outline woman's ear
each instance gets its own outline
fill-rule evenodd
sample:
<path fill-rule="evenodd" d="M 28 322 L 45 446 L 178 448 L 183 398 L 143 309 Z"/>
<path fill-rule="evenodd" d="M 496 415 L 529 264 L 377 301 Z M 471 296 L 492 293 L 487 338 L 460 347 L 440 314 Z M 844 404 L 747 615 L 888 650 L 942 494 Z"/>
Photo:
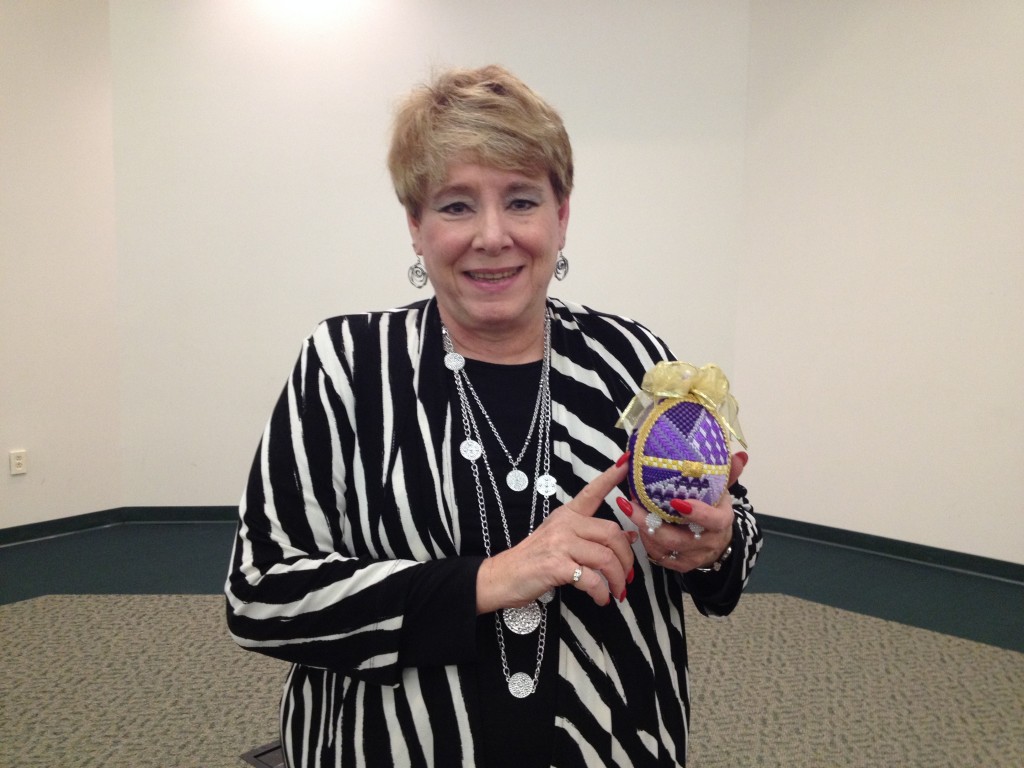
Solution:
<path fill-rule="evenodd" d="M 412 243 L 414 251 L 418 256 L 422 256 L 422 250 L 420 246 L 420 221 L 411 213 L 407 211 L 407 223 L 412 240 Z"/>
<path fill-rule="evenodd" d="M 560 203 L 558 210 L 558 216 L 560 232 L 560 249 L 565 247 L 566 238 L 570 209 L 570 200 L 568 196 Z"/>

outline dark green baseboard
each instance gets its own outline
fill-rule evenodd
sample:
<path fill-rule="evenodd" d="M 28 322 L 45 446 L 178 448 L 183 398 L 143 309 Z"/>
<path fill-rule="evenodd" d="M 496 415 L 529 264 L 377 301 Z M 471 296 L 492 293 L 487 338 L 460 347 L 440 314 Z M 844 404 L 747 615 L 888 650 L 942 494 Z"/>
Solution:
<path fill-rule="evenodd" d="M 1024 584 L 1024 565 L 857 532 L 762 514 L 758 514 L 758 519 L 764 531 L 867 552 Z M 0 546 L 62 535 L 110 525 L 138 523 L 235 522 L 238 512 L 235 506 L 158 506 L 154 507 L 123 507 L 32 524 L 0 529 Z"/>
<path fill-rule="evenodd" d="M 238 508 L 233 506 L 159 506 L 155 507 L 122 507 L 47 521 L 0 529 L 0 546 L 41 539 L 113 525 L 131 523 L 235 522 L 238 516 Z"/>
<path fill-rule="evenodd" d="M 912 543 L 894 539 L 757 513 L 757 520 L 765 531 L 910 561 L 1024 584 L 1024 565 L 1010 562 Z"/>

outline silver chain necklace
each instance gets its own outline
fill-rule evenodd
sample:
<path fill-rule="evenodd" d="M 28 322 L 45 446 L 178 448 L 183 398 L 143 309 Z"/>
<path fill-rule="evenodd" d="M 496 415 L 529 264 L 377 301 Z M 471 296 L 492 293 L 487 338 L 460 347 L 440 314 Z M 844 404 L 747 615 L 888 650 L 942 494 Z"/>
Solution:
<path fill-rule="evenodd" d="M 534 470 L 534 494 L 531 500 L 528 534 L 532 534 L 536 523 L 537 493 L 542 496 L 542 520 L 550 513 L 550 499 L 557 489 L 557 483 L 550 474 L 550 435 L 551 413 L 550 381 L 550 315 L 546 314 L 544 352 L 540 385 L 530 430 L 524 448 L 514 462 L 471 384 L 465 371 L 465 358 L 456 352 L 447 330 L 442 323 L 446 367 L 453 371 L 465 436 L 459 451 L 470 463 L 475 485 L 485 551 L 488 558 L 493 554 L 483 486 L 477 461 L 481 458 L 498 507 L 507 549 L 512 547 L 510 530 L 496 479 L 483 446 L 481 433 L 466 393 L 467 387 L 515 472 L 516 466 L 525 455 L 539 417 L 538 447 Z M 547 605 L 555 597 L 552 589 L 523 607 L 502 609 L 500 618 L 495 612 L 495 625 L 504 676 L 511 695 L 522 699 L 534 692 L 538 684 L 545 648 L 547 624 Z M 524 672 L 510 673 L 502 621 L 515 634 L 526 635 L 539 628 L 537 657 L 533 677 Z M 513 491 L 526 489 L 513 486 L 510 472 L 506 482 Z"/>
<path fill-rule="evenodd" d="M 543 387 L 538 387 L 538 392 L 529 429 L 523 447 L 518 456 L 514 459 L 506 446 L 467 375 L 463 367 L 461 373 L 467 388 L 500 447 L 511 465 L 511 469 L 505 478 L 507 486 L 513 491 L 518 492 L 525 490 L 529 485 L 529 477 L 517 467 L 524 457 L 532 439 L 542 401 Z"/>
<path fill-rule="evenodd" d="M 546 396 L 546 389 L 549 378 L 550 352 L 550 314 L 545 314 L 544 349 L 541 383 L 538 390 L 530 425 L 523 447 L 515 459 L 500 435 L 465 371 L 465 358 L 454 350 L 454 346 L 446 327 L 442 324 L 445 352 L 445 366 L 455 374 L 457 383 L 463 384 L 468 390 L 490 430 L 511 466 L 511 470 L 506 474 L 506 484 L 512 490 L 518 492 L 525 490 L 529 485 L 528 476 L 517 467 L 524 457 L 531 442 L 540 411 L 545 407 L 550 408 L 550 398 Z M 557 484 L 546 468 L 543 475 L 535 474 L 535 491 L 547 498 L 554 494 Z M 467 433 L 466 440 L 460 445 L 460 452 L 468 460 L 473 461 L 483 453 L 482 442 Z M 463 387 L 459 386 L 460 402 L 464 399 Z"/>

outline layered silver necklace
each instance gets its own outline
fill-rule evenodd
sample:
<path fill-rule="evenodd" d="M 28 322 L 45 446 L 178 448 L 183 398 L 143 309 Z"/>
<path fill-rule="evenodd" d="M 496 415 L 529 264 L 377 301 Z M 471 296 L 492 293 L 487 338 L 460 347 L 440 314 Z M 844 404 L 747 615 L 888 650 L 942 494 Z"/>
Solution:
<path fill-rule="evenodd" d="M 471 383 L 465 368 L 465 358 L 457 352 L 446 327 L 442 324 L 445 366 L 454 373 L 465 437 L 460 446 L 460 454 L 470 463 L 475 485 L 485 552 L 489 558 L 493 553 L 483 485 L 478 460 L 482 462 L 497 503 L 507 549 L 512 547 L 510 529 L 496 478 L 485 450 L 480 429 L 469 399 L 468 392 L 512 468 L 506 475 L 506 485 L 515 493 L 529 488 L 529 479 L 519 466 L 527 452 L 536 430 L 539 441 L 534 469 L 534 493 L 531 500 L 528 535 L 532 533 L 537 521 L 537 496 L 541 495 L 541 520 L 550 513 L 550 500 L 557 490 L 557 483 L 550 473 L 550 436 L 551 414 L 550 381 L 550 313 L 545 313 L 544 348 L 540 383 L 529 430 L 522 449 L 516 457 L 512 456 Z M 495 624 L 504 677 L 512 695 L 522 699 L 536 691 L 544 654 L 547 624 L 547 605 L 554 597 L 554 591 L 550 590 L 538 599 L 518 608 L 506 608 L 495 614 Z M 526 635 L 539 629 L 536 663 L 532 676 L 524 672 L 510 673 L 502 623 L 515 634 Z"/>

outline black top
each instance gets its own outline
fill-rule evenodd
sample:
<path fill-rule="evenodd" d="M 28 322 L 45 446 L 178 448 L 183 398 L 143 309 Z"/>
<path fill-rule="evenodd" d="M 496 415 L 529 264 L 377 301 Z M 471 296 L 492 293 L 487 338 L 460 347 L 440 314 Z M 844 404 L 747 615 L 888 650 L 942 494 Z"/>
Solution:
<path fill-rule="evenodd" d="M 483 758 L 479 763 L 490 768 L 506 766 L 518 768 L 549 767 L 551 740 L 537 735 L 549 733 L 554 720 L 558 648 L 558 598 L 547 605 L 547 628 L 541 673 L 535 693 L 519 700 L 510 693 L 504 676 L 493 612 L 477 618 L 478 675 Z M 500 365 L 467 360 L 466 373 L 512 457 L 516 459 L 526 440 L 540 382 L 542 362 L 519 365 Z M 528 475 L 531 484 L 525 491 L 513 492 L 504 480 L 511 467 L 471 395 L 467 394 L 501 498 L 513 546 L 528 536 L 540 423 L 535 426 L 528 449 L 518 467 Z M 455 423 L 453 427 L 453 470 L 462 536 L 462 555 L 485 554 L 476 488 L 470 464 L 457 450 L 464 437 L 458 397 L 453 379 L 450 386 Z M 539 630 L 520 636 L 502 626 L 510 675 L 521 671 L 533 678 L 536 665 Z M 485 501 L 492 555 L 508 549 L 493 489 L 482 458 L 477 460 Z M 542 521 L 543 497 L 538 495 L 534 513 L 535 527 Z M 551 509 L 559 503 L 552 496 Z"/>

